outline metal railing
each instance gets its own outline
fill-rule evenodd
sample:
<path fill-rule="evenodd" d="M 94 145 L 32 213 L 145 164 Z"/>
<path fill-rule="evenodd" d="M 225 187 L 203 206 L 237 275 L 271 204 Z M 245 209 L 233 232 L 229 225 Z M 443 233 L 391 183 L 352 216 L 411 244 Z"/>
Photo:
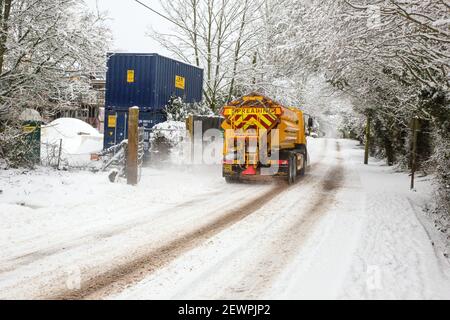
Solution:
<path fill-rule="evenodd" d="M 126 177 L 126 164 L 127 152 L 128 140 L 124 140 L 119 144 L 111 147 L 99 154 L 99 158 L 100 157 L 104 159 L 104 163 L 100 171 L 106 171 L 112 169 L 109 175 L 110 182 L 117 182 L 119 178 L 123 178 Z"/>
<path fill-rule="evenodd" d="M 106 171 L 112 169 L 109 177 L 111 182 L 117 182 L 118 178 L 127 178 L 127 160 L 128 140 L 124 140 L 119 144 L 111 147 L 99 154 L 99 157 L 105 158 L 101 171 Z M 142 175 L 142 169 L 144 164 L 145 152 L 145 131 L 142 126 L 139 130 L 139 136 L 138 159 L 138 178 L 140 182 Z"/>

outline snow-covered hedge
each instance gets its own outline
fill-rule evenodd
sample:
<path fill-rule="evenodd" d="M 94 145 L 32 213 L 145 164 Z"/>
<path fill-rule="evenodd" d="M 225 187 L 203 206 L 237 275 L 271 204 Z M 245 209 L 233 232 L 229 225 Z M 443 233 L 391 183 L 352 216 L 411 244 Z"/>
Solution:
<path fill-rule="evenodd" d="M 150 136 L 150 149 L 152 161 L 153 164 L 158 164 L 158 162 L 165 163 L 170 162 L 168 163 L 177 164 L 182 163 L 182 159 L 184 154 L 184 148 L 187 134 L 186 131 L 186 126 L 185 122 L 177 121 L 169 121 L 159 124 L 154 127 Z"/>
<path fill-rule="evenodd" d="M 215 115 L 212 111 L 206 104 L 202 102 L 189 104 L 184 102 L 181 98 L 178 97 L 169 102 L 169 103 L 165 108 L 165 112 L 169 121 L 177 121 L 184 122 L 188 116 L 193 115 Z"/>

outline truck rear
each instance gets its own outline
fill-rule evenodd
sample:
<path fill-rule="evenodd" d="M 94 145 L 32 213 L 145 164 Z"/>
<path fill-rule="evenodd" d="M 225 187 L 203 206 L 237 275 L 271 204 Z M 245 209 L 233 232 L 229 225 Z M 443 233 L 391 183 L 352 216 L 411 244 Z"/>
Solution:
<path fill-rule="evenodd" d="M 303 112 L 296 108 L 288 108 L 265 96 L 256 93 L 252 93 L 230 103 L 221 110 L 225 120 L 222 126 L 224 130 L 224 152 L 223 175 L 227 182 L 232 183 L 243 179 L 261 176 L 268 176 L 285 177 L 291 185 L 296 182 L 297 177 L 305 174 L 308 158 L 305 121 Z"/>

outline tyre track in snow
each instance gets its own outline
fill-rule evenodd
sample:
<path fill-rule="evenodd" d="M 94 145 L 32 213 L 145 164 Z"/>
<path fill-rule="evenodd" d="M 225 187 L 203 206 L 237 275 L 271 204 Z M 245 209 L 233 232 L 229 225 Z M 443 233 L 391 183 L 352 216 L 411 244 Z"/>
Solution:
<path fill-rule="evenodd" d="M 176 215 L 180 215 L 180 211 L 192 207 L 206 205 L 224 192 L 214 191 L 202 195 L 200 198 L 179 203 L 167 208 L 159 210 L 154 213 L 158 216 L 146 217 L 145 214 L 146 210 L 145 206 L 137 205 L 117 209 L 123 211 L 125 216 L 126 209 L 131 210 L 138 214 L 133 218 L 126 221 L 119 226 L 117 225 L 111 226 L 97 230 L 90 230 L 83 235 L 73 238 L 64 239 L 38 250 L 31 250 L 20 255 L 9 258 L 0 263 L 0 275 L 13 271 L 21 267 L 27 266 L 45 259 L 54 255 L 63 254 L 90 244 L 97 241 L 107 240 L 123 233 L 130 232 L 145 225 L 162 223 L 169 218 Z M 250 194 L 244 191 L 239 198 L 233 200 L 238 203 L 244 202 Z M 31 239 L 27 239 L 22 242 L 26 243 L 31 243 L 42 239 L 42 235 Z M 217 211 L 221 210 L 225 211 L 228 205 L 224 204 L 217 207 Z M 15 245 L 21 245 L 21 243 Z"/>
<path fill-rule="evenodd" d="M 69 275 L 76 270 L 82 271 L 82 278 L 90 279 L 91 275 L 97 275 L 140 254 L 142 251 L 146 252 L 150 251 L 150 247 L 157 248 L 180 234 L 212 220 L 230 209 L 230 205 L 226 205 L 226 201 L 233 201 L 233 209 L 268 190 L 272 186 L 257 186 L 251 189 L 239 188 L 239 192 L 231 197 L 234 186 L 230 189 L 224 184 L 225 189 L 231 191 L 221 198 L 223 202 L 218 202 L 217 196 L 208 197 L 206 202 L 203 193 L 199 199 L 199 203 L 195 206 L 191 200 L 180 203 L 174 203 L 173 209 L 165 208 L 155 212 L 148 217 L 148 206 L 135 206 L 145 219 L 127 219 L 119 229 L 116 224 L 106 228 L 101 228 L 96 232 L 92 230 L 84 237 L 73 237 L 61 242 L 49 241 L 44 237 L 40 250 L 34 250 L 19 256 L 17 260 L 0 261 L 0 268 L 4 273 L 0 275 L 0 298 L 26 299 L 30 298 L 44 299 L 66 290 Z M 117 245 L 117 240 L 120 236 L 125 242 L 130 238 L 131 244 Z M 135 234 L 143 234 L 143 239 L 140 243 L 136 241 Z M 140 222 L 133 225 L 128 222 Z M 195 214 L 188 214 L 196 209 Z M 192 226 L 188 230 L 185 226 Z"/>
<path fill-rule="evenodd" d="M 161 215 L 158 217 L 138 217 L 125 222 L 120 226 L 111 227 L 100 230 L 92 231 L 85 235 L 76 238 L 60 241 L 57 245 L 53 244 L 46 248 L 29 252 L 9 259 L 4 262 L 0 268 L 0 275 L 4 273 L 10 272 L 20 267 L 26 266 L 51 256 L 69 251 L 86 245 L 98 240 L 108 239 L 121 233 L 130 231 L 137 227 L 150 223 L 156 223 L 160 220 L 165 219 L 169 216 L 177 213 L 176 210 L 192 206 L 194 202 L 205 203 L 209 200 L 207 196 L 215 196 L 219 194 L 218 192 L 211 192 L 200 198 L 175 205 L 175 206 L 157 211 L 156 214 Z M 136 212 L 143 212 L 147 209 L 142 209 L 142 206 L 134 206 L 137 208 Z M 41 239 L 41 237 L 35 237 L 37 238 L 25 240 L 28 242 L 36 241 Z M 125 212 L 125 208 L 131 208 L 129 207 L 125 207 L 121 210 Z"/>
<path fill-rule="evenodd" d="M 285 191 L 292 188 L 288 186 L 284 181 L 278 181 L 274 187 L 257 198 L 250 201 L 241 207 L 229 211 L 225 214 L 202 227 L 196 230 L 183 235 L 161 247 L 143 252 L 137 257 L 106 272 L 93 277 L 83 283 L 83 287 L 79 290 L 67 290 L 48 297 L 50 299 L 64 300 L 85 299 L 97 299 L 117 293 L 141 280 L 167 265 L 184 253 L 195 248 L 226 229 L 249 216 L 263 207 Z M 319 160 L 310 166 L 310 170 L 316 167 L 324 157 L 328 142 L 326 139 L 318 158 Z M 302 183 L 311 183 L 314 178 L 308 175 L 302 179 Z"/>
<path fill-rule="evenodd" d="M 271 243 L 269 243 L 263 257 L 257 261 L 255 268 L 251 268 L 248 273 L 241 277 L 239 283 L 226 289 L 224 296 L 232 297 L 236 299 L 261 298 L 270 288 L 278 276 L 295 256 L 298 252 L 299 248 L 305 243 L 314 230 L 315 227 L 327 213 L 329 208 L 334 204 L 336 192 L 342 185 L 344 178 L 343 159 L 340 155 L 340 144 L 336 141 L 337 165 L 328 170 L 324 177 L 318 184 L 314 199 L 309 206 L 302 209 L 302 214 L 299 219 L 294 220 L 292 225 L 285 229 L 283 233 Z"/>
<path fill-rule="evenodd" d="M 313 162 L 307 175 L 300 179 L 299 183 L 288 188 L 278 197 L 265 205 L 255 213 L 212 238 L 207 242 L 188 252 L 169 265 L 146 277 L 145 280 L 124 290 L 123 293 L 113 294 L 107 298 L 116 297 L 130 299 L 145 297 L 145 299 L 158 299 L 162 297 L 166 299 L 207 299 L 212 298 L 227 299 L 234 296 L 234 293 L 221 295 L 220 289 L 229 287 L 235 282 L 239 288 L 239 278 L 251 270 L 259 270 L 257 263 L 264 258 L 270 245 L 271 239 L 278 239 L 290 221 L 298 219 L 298 215 L 291 215 L 298 207 L 298 202 L 292 196 L 291 192 L 305 192 L 309 189 L 311 194 L 315 194 L 321 184 L 323 175 L 331 166 L 321 163 L 329 152 L 326 139 L 319 149 L 315 148 Z M 213 254 L 214 258 L 208 259 L 202 258 Z M 334 156 L 334 151 L 332 147 L 330 157 Z M 235 239 L 241 239 L 237 243 Z"/>
<path fill-rule="evenodd" d="M 98 274 L 113 267 L 119 261 L 127 261 L 130 257 L 134 257 L 142 251 L 146 252 L 150 251 L 150 246 L 155 249 L 182 233 L 189 225 L 194 227 L 220 216 L 231 206 L 226 204 L 226 200 L 233 201 L 233 209 L 268 190 L 271 186 L 265 186 L 261 185 L 254 189 L 242 189 L 237 196 L 223 198 L 223 203 L 217 202 L 216 191 L 206 195 L 214 195 L 206 200 L 204 193 L 195 207 L 192 200 L 176 204 L 169 208 L 165 208 L 155 212 L 158 216 L 145 217 L 146 209 L 139 205 L 139 210 L 144 218 L 126 220 L 122 226 L 113 226 L 101 229 L 96 232 L 92 231 L 85 236 L 68 239 L 63 242 L 47 246 L 47 241 L 41 250 L 28 252 L 9 260 L 0 261 L 0 291 L 5 294 L 0 295 L 0 299 L 5 298 L 23 299 L 24 298 L 47 299 L 56 293 L 65 291 L 69 273 L 79 269 L 82 273 L 83 278 L 89 279 L 93 275 Z M 153 236 L 146 236 L 142 242 L 128 246 L 127 250 L 112 248 L 107 251 L 107 247 L 112 245 L 116 246 L 114 238 L 121 237 L 134 241 L 132 235 L 136 233 L 156 234 Z M 105 255 L 105 251 L 110 258 L 91 263 L 89 262 Z M 33 274 L 24 276 L 32 268 L 37 272 Z M 189 214 L 194 208 L 199 208 L 194 216 Z M 213 206 L 216 208 L 212 211 L 205 209 Z M 39 272 L 40 266 L 44 266 L 43 270 Z M 80 256 L 80 250 L 84 253 Z M 9 278 L 9 281 L 1 281 Z"/>
<path fill-rule="evenodd" d="M 161 247 L 145 252 L 134 259 L 97 276 L 91 278 L 83 284 L 83 288 L 75 291 L 69 290 L 51 296 L 50 299 L 63 299 L 67 300 L 78 299 L 98 299 L 118 292 L 138 282 L 171 262 L 184 253 L 200 245 L 219 233 L 249 216 L 263 207 L 285 191 L 291 188 L 283 181 L 278 181 L 274 187 L 257 198 L 250 201 L 241 207 L 229 211 L 224 215 L 218 218 L 196 230 L 188 233 L 172 241 Z M 326 139 L 316 163 L 310 166 L 310 170 L 320 163 L 324 157 L 327 149 L 328 142 Z M 303 184 L 312 182 L 313 177 L 308 175 L 302 179 Z"/>
<path fill-rule="evenodd" d="M 63 300 L 96 299 L 117 292 L 124 288 L 141 280 L 150 274 L 163 267 L 184 253 L 200 245 L 205 242 L 210 238 L 245 218 L 258 210 L 289 187 L 283 183 L 278 183 L 272 188 L 255 199 L 253 199 L 237 209 L 233 209 L 209 223 L 195 230 L 179 236 L 175 239 L 156 249 L 153 248 L 146 252 L 144 251 L 138 256 L 101 274 L 94 276 L 83 282 L 81 290 L 66 290 L 57 293 L 46 298 L 52 300 Z"/>

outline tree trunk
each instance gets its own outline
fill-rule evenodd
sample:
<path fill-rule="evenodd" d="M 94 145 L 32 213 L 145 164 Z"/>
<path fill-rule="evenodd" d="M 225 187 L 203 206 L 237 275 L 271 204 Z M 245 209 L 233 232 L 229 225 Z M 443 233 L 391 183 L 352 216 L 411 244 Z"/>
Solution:
<path fill-rule="evenodd" d="M 412 127 L 413 133 L 412 149 L 411 162 L 411 189 L 412 191 L 415 187 L 415 177 L 417 166 L 417 148 L 418 128 L 418 122 L 419 122 L 418 118 L 414 118 L 413 121 L 413 129 Z"/>
<path fill-rule="evenodd" d="M 365 153 L 364 164 L 367 165 L 368 165 L 369 161 L 370 149 L 370 144 L 371 126 L 371 119 L 370 115 L 367 116 L 366 133 L 366 138 L 365 149 Z"/>
<path fill-rule="evenodd" d="M 236 42 L 234 55 L 233 68 L 232 76 L 230 86 L 228 97 L 227 101 L 230 101 L 232 97 L 234 91 L 235 79 L 237 75 L 237 71 L 241 49 L 242 41 L 243 34 L 245 30 L 246 24 L 248 5 L 248 0 L 246 0 L 244 6 L 244 10 L 242 15 L 241 26 L 240 24 L 239 34 L 238 38 Z"/>
<path fill-rule="evenodd" d="M 208 2 L 208 16 L 207 37 L 206 41 L 207 51 L 207 84 L 210 98 L 211 102 L 210 106 L 213 111 L 215 112 L 215 94 L 212 88 L 211 89 L 212 81 L 212 26 L 213 22 L 214 24 L 214 19 L 212 10 L 213 2 L 210 0 Z"/>
<path fill-rule="evenodd" d="M 11 11 L 12 1 L 14 0 L 0 0 L 0 75 L 3 73 L 4 63 L 7 47 L 6 49 L 6 45 L 8 38 L 8 25 Z"/>
<path fill-rule="evenodd" d="M 389 166 L 393 166 L 395 162 L 396 159 L 395 155 L 395 151 L 393 147 L 392 141 L 390 138 L 386 137 L 385 137 L 384 141 L 384 145 L 387 159 L 387 163 Z"/>
<path fill-rule="evenodd" d="M 192 4 L 193 10 L 194 21 L 193 22 L 193 28 L 194 34 L 193 32 L 194 48 L 196 67 L 200 67 L 199 47 L 198 42 L 198 20 L 197 22 L 198 16 L 198 11 L 197 13 L 198 8 L 198 4 L 197 0 L 193 0 Z"/>

